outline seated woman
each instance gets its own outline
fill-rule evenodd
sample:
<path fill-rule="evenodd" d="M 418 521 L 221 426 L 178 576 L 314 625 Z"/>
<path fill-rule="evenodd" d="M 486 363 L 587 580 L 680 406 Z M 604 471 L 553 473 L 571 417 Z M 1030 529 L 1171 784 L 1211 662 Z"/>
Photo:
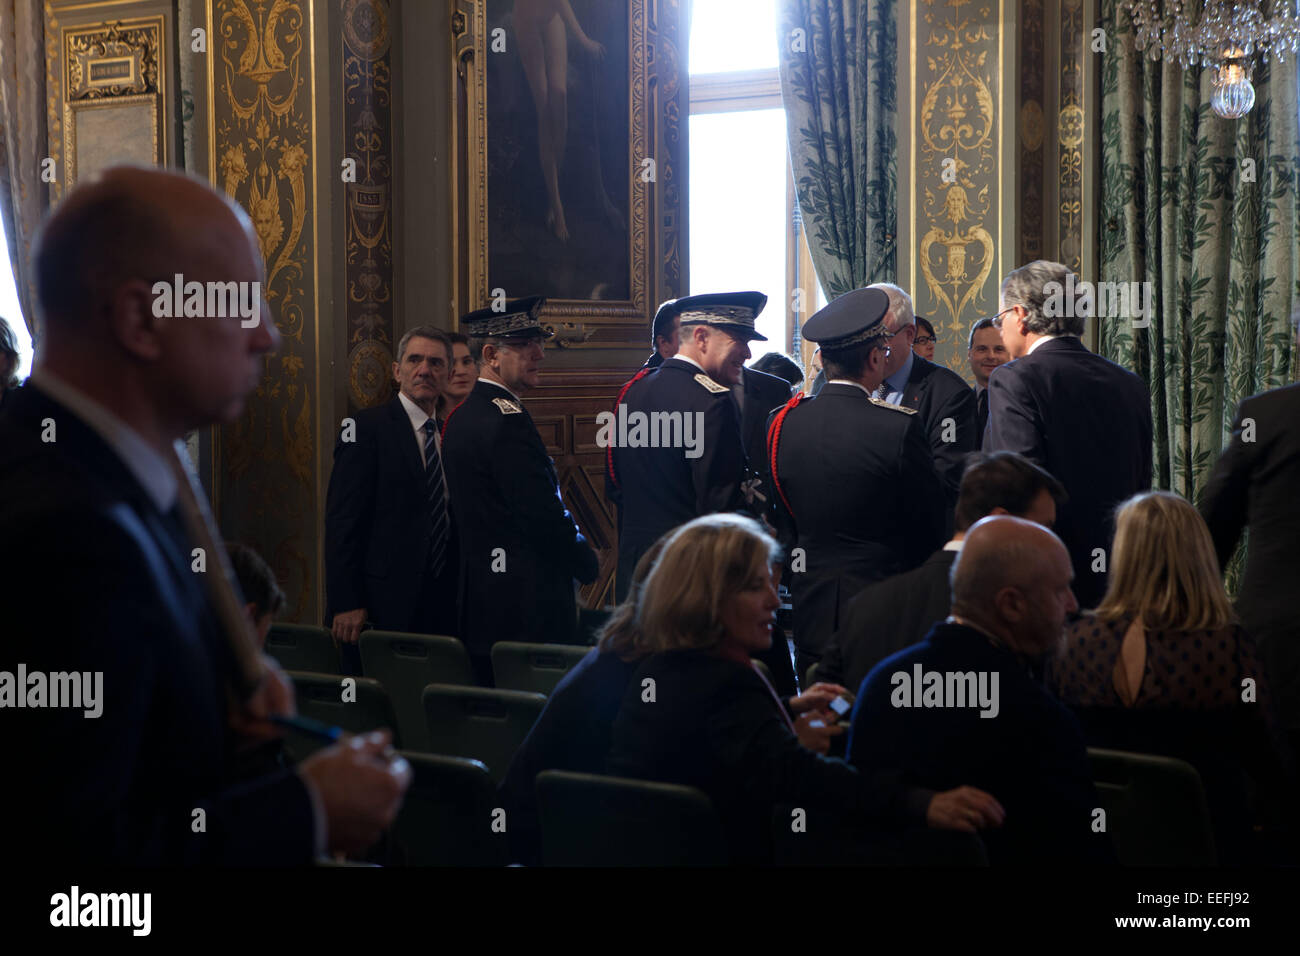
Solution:
<path fill-rule="evenodd" d="M 1209 532 L 1197 511 L 1183 497 L 1154 490 L 1134 496 L 1119 506 L 1107 592 L 1100 606 L 1068 627 L 1064 652 L 1051 664 L 1049 682 L 1059 699 L 1079 715 L 1089 746 L 1179 757 L 1200 771 L 1214 823 L 1221 863 L 1247 860 L 1253 812 L 1248 776 L 1278 786 L 1282 757 L 1269 738 L 1270 700 L 1252 640 L 1235 621 Z"/>
<path fill-rule="evenodd" d="M 886 824 L 920 824 L 967 831 L 1000 824 L 1004 811 L 993 797 L 967 786 L 943 793 L 904 787 L 894 777 L 864 775 L 839 760 L 828 759 L 801 745 L 787 710 L 751 661 L 751 653 L 769 646 L 778 602 L 772 571 L 778 545 L 750 518 L 720 513 L 696 519 L 673 531 L 642 587 L 635 623 L 656 653 L 645 659 L 630 680 L 614 727 L 608 772 L 621 776 L 683 784 L 698 788 L 710 797 L 723 825 L 733 863 L 770 862 L 772 806 L 785 803 L 858 821 Z"/>

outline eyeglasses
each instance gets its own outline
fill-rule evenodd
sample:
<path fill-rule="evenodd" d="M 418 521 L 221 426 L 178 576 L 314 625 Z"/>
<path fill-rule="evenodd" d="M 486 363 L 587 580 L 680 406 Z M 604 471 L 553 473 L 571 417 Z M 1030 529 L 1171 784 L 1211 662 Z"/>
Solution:
<path fill-rule="evenodd" d="M 913 345 L 922 346 L 934 343 L 938 340 L 934 337 L 923 335 L 915 338 Z"/>
<path fill-rule="evenodd" d="M 990 317 L 993 328 L 1001 330 L 1002 326 L 1002 316 L 1009 312 L 1015 311 L 1019 306 L 1012 306 Z"/>

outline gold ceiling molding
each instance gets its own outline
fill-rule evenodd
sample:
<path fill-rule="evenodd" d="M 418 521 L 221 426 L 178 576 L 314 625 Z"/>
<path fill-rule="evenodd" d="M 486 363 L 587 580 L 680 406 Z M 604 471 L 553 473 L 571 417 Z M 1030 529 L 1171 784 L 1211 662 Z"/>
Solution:
<path fill-rule="evenodd" d="M 919 33 L 913 23 L 912 39 L 925 68 L 912 71 L 920 101 L 919 123 L 913 129 L 913 174 L 923 191 L 923 202 L 912 204 L 913 235 L 919 237 L 917 257 L 926 289 L 912 289 L 917 312 L 959 337 L 989 300 L 988 282 L 995 266 L 1000 207 L 996 201 L 1003 167 L 995 96 L 1002 64 L 997 23 L 989 21 L 990 3 L 977 7 L 969 0 L 922 0 L 914 10 L 925 26 Z M 964 355 L 952 361 L 964 368 Z"/>

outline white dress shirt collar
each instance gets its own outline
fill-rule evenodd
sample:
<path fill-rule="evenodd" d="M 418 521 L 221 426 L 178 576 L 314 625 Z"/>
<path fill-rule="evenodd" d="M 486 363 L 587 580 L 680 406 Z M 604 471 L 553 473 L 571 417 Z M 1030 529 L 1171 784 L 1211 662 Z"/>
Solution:
<path fill-rule="evenodd" d="M 138 433 L 110 411 L 72 385 L 42 369 L 32 375 L 30 384 L 66 408 L 95 432 L 121 460 L 161 513 L 169 512 L 177 501 L 178 490 L 177 479 L 167 460 Z"/>
<path fill-rule="evenodd" d="M 702 372 L 708 374 L 699 362 L 679 352 L 674 358 L 694 366 Z"/>
<path fill-rule="evenodd" d="M 502 383 L 495 380 L 480 376 L 477 381 L 491 385 L 505 391 L 517 402 L 522 402 L 522 399 Z"/>
<path fill-rule="evenodd" d="M 423 430 L 426 422 L 432 417 L 426 413 L 415 403 L 403 393 L 399 392 L 399 399 L 410 420 L 413 427 L 418 431 Z"/>
<path fill-rule="evenodd" d="M 1030 354 L 1042 344 L 1047 341 L 1050 341 L 1060 337 L 1056 335 L 1042 335 L 1029 346 L 1026 354 Z"/>
<path fill-rule="evenodd" d="M 835 384 L 852 386 L 858 388 L 862 391 L 869 397 L 872 395 L 872 392 L 860 383 L 849 379 L 836 379 L 829 380 L 824 384 L 829 385 Z"/>

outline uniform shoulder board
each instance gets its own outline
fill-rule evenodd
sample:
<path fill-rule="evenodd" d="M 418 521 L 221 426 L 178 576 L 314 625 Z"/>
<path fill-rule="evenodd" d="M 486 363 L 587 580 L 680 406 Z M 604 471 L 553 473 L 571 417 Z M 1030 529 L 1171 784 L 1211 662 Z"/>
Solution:
<path fill-rule="evenodd" d="M 890 409 L 894 411 L 901 412 L 911 415 L 916 415 L 918 410 L 893 404 L 876 398 L 873 396 L 869 398 L 873 405 Z"/>
<path fill-rule="evenodd" d="M 705 373 L 701 372 L 694 376 L 694 380 L 712 393 L 717 394 L 724 393 L 730 391 L 727 387 L 718 383 Z"/>
<path fill-rule="evenodd" d="M 502 398 L 494 398 L 492 401 L 503 415 L 522 413 L 522 408 L 516 403 L 508 399 Z"/>

